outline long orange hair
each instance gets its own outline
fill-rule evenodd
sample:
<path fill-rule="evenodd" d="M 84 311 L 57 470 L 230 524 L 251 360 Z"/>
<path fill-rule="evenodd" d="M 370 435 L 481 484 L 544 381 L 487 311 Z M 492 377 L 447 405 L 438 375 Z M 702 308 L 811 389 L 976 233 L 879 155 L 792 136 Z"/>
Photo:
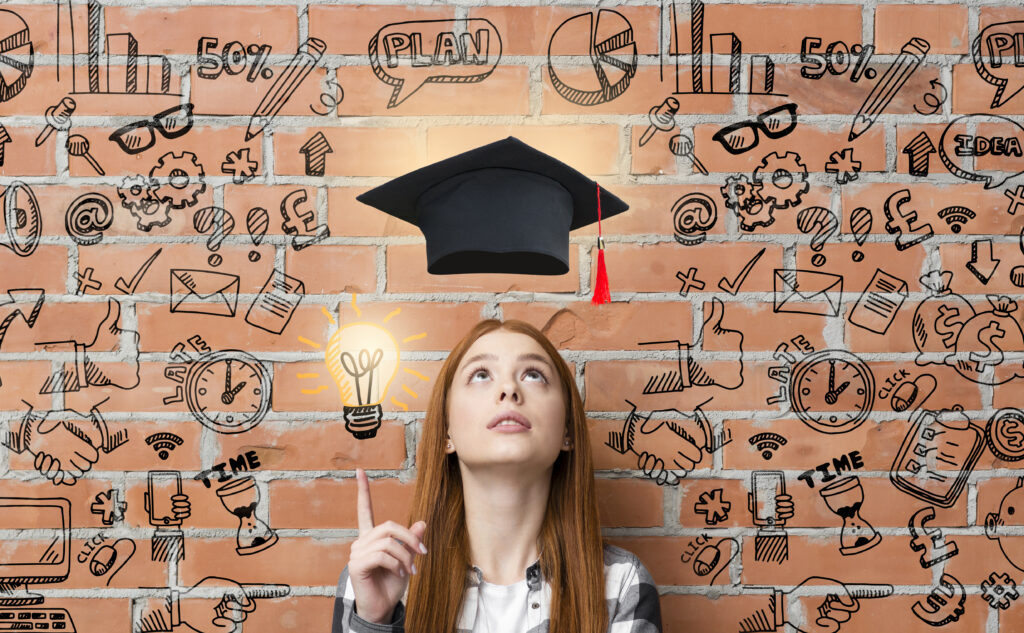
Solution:
<path fill-rule="evenodd" d="M 467 584 L 467 573 L 471 566 L 465 518 L 462 482 L 457 456 L 444 452 L 448 427 L 447 401 L 454 374 L 466 351 L 480 336 L 500 328 L 530 336 L 544 348 L 557 371 L 567 405 L 566 426 L 573 450 L 561 451 L 553 466 L 551 487 L 539 538 L 541 574 L 551 586 L 551 632 L 606 633 L 608 621 L 604 587 L 603 547 L 584 407 L 570 368 L 553 345 L 539 330 L 524 321 L 487 319 L 477 323 L 453 349 L 444 363 L 431 395 L 417 454 L 417 477 L 409 524 L 423 519 L 427 524 L 424 541 L 430 553 L 422 558 L 418 574 L 411 577 L 405 627 L 411 633 L 455 633 Z"/>

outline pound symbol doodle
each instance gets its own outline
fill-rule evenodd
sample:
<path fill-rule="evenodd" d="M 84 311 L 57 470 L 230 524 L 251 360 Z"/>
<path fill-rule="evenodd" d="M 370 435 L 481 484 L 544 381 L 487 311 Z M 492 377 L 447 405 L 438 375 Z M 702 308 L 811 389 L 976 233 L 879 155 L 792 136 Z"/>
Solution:
<path fill-rule="evenodd" d="M 281 202 L 280 211 L 283 218 L 282 228 L 285 233 L 292 236 L 292 245 L 296 252 L 317 243 L 330 236 L 329 227 L 325 224 L 316 224 L 316 215 L 314 209 L 299 211 L 299 205 L 307 201 L 308 197 L 305 190 L 300 189 L 289 193 Z"/>
<path fill-rule="evenodd" d="M 941 531 L 935 527 L 925 527 L 925 523 L 935 519 L 935 509 L 929 506 L 921 509 L 914 513 L 908 523 L 908 528 L 912 537 L 910 544 L 911 549 L 916 552 L 922 552 L 920 556 L 920 564 L 924 569 L 958 555 L 958 545 L 953 541 L 939 543 L 942 538 Z"/>

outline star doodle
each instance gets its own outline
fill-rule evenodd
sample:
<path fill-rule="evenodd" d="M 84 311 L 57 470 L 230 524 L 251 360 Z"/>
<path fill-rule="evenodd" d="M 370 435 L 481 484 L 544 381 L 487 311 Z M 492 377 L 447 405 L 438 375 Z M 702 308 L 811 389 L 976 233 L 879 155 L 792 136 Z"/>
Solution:
<path fill-rule="evenodd" d="M 714 489 L 714 490 L 702 492 L 694 508 L 695 513 L 704 515 L 706 525 L 715 525 L 728 519 L 728 514 L 732 504 L 722 499 L 723 489 Z"/>
<path fill-rule="evenodd" d="M 232 180 L 234 184 L 242 184 L 254 178 L 259 167 L 258 162 L 250 160 L 250 152 L 249 148 L 242 148 L 234 152 L 229 152 L 221 166 L 222 172 L 233 176 Z"/>
<path fill-rule="evenodd" d="M 829 173 L 833 173 L 837 174 L 837 184 L 842 185 L 858 179 L 862 167 L 862 163 L 853 159 L 853 148 L 847 148 L 839 152 L 832 152 L 829 158 L 829 162 L 825 163 L 825 171 Z"/>

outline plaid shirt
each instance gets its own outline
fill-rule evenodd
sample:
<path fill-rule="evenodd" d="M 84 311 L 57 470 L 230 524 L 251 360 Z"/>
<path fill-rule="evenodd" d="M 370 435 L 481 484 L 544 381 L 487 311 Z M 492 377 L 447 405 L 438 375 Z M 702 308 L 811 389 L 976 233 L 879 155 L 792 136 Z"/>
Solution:
<path fill-rule="evenodd" d="M 618 547 L 604 545 L 605 592 L 609 618 L 608 633 L 662 633 L 658 591 L 650 574 L 635 555 Z M 355 594 L 346 567 L 339 579 L 333 616 L 332 633 L 404 633 L 404 604 L 400 601 L 394 611 L 392 622 L 388 624 L 376 624 L 365 621 L 355 613 Z M 551 586 L 541 577 L 539 560 L 526 569 L 528 589 L 528 630 L 522 633 L 543 633 L 549 631 Z M 456 633 L 470 633 L 474 631 L 482 572 L 474 566 L 468 573 L 467 589 L 457 626 Z"/>

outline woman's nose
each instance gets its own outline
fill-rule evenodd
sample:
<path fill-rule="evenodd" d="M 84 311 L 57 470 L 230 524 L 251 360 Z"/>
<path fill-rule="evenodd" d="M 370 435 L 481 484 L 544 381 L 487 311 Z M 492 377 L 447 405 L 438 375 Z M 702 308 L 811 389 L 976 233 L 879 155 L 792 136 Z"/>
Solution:
<path fill-rule="evenodd" d="M 519 393 L 518 386 L 514 381 L 507 381 L 501 385 L 501 392 L 499 397 L 499 401 L 503 402 L 507 399 L 517 403 L 521 401 L 521 394 Z"/>

